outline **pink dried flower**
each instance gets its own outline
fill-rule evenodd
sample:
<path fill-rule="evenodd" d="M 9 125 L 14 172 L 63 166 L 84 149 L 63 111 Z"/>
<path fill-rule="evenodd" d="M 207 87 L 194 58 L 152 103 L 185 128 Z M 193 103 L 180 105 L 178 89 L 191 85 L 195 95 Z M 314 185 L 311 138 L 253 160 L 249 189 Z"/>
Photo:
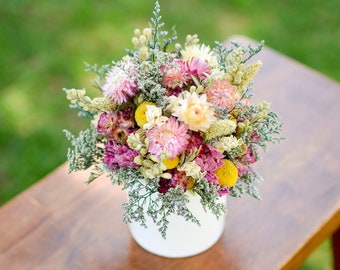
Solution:
<path fill-rule="evenodd" d="M 194 151 L 198 149 L 199 149 L 203 142 L 203 138 L 201 136 L 199 132 L 190 131 L 190 129 L 188 133 L 189 135 L 191 137 L 189 137 L 186 148 L 186 155 L 190 154 L 190 152 Z"/>
<path fill-rule="evenodd" d="M 101 133 L 110 138 L 112 138 L 117 142 L 124 144 L 128 136 L 133 130 L 133 124 L 134 126 L 133 117 L 133 112 L 131 108 L 127 108 L 118 112 L 113 111 L 109 113 L 105 112 L 101 114 L 97 125 L 97 129 L 99 133 Z"/>
<path fill-rule="evenodd" d="M 230 190 L 229 189 L 227 186 L 224 186 L 223 189 L 221 189 L 217 191 L 220 197 L 221 196 L 228 195 Z"/>
<path fill-rule="evenodd" d="M 170 158 L 173 158 L 180 154 L 185 148 L 189 136 L 187 133 L 187 129 L 185 125 L 178 122 L 175 117 L 170 117 L 167 121 L 155 126 L 146 133 L 146 136 L 149 140 L 149 144 L 148 151 L 153 154 L 159 157 L 163 150 L 169 154 L 170 154 Z"/>
<path fill-rule="evenodd" d="M 240 162 L 236 162 L 236 165 L 238 169 L 238 174 L 241 178 L 244 174 L 245 175 L 249 173 L 252 173 L 253 171 L 253 169 L 249 167 L 248 166 L 243 164 Z"/>
<path fill-rule="evenodd" d="M 176 59 L 171 62 L 170 62 L 168 66 L 164 67 L 162 67 L 162 71 L 164 72 L 163 81 L 163 85 L 167 88 L 174 88 L 178 87 L 182 88 L 184 84 L 188 81 L 189 78 L 184 60 Z"/>
<path fill-rule="evenodd" d="M 131 71 L 132 67 L 127 67 L 131 72 L 127 72 L 123 69 L 115 65 L 108 73 L 105 80 L 105 84 L 103 86 L 103 95 L 113 100 L 116 104 L 121 104 L 129 100 L 127 99 L 132 96 L 136 95 L 137 85 L 132 78 Z"/>
<path fill-rule="evenodd" d="M 202 81 L 203 80 L 211 73 L 209 64 L 201 59 L 193 57 L 192 57 L 188 63 L 187 61 L 187 65 L 189 73 L 197 77 Z"/>
<path fill-rule="evenodd" d="M 247 149 L 246 153 L 241 157 L 242 163 L 245 164 L 251 164 L 256 162 L 257 160 L 257 155 L 256 153 L 250 145 Z"/>
<path fill-rule="evenodd" d="M 138 152 L 131 149 L 127 146 L 125 145 L 121 145 L 117 144 L 114 140 L 108 140 L 105 149 L 104 163 L 107 164 L 110 169 L 114 171 L 120 168 L 121 167 L 137 167 L 137 166 L 134 162 L 134 158 L 139 154 Z"/>
<path fill-rule="evenodd" d="M 253 131 L 249 136 L 249 141 L 252 143 L 256 143 L 260 141 L 261 139 L 261 135 L 260 137 L 256 131 Z"/>
<path fill-rule="evenodd" d="M 237 92 L 237 87 L 233 86 L 228 80 L 223 79 L 219 79 L 215 81 L 214 81 L 210 86 L 205 89 L 205 92 L 207 96 L 207 100 L 211 103 L 221 108 L 230 110 L 234 107 L 234 103 L 239 100 L 241 96 L 239 92 Z"/>
<path fill-rule="evenodd" d="M 129 107 L 130 108 L 128 108 L 118 111 L 117 115 L 118 117 L 119 125 L 126 128 L 130 128 L 134 126 L 135 122 L 134 121 L 134 113 L 133 109 Z"/>
<path fill-rule="evenodd" d="M 114 113 L 109 113 L 105 112 L 100 115 L 100 116 L 97 127 L 98 132 L 104 134 L 108 137 L 113 137 L 114 130 L 115 130 L 119 123 L 118 122 L 118 118 L 116 114 Z"/>
<path fill-rule="evenodd" d="M 203 144 L 200 152 L 198 156 L 195 158 L 195 162 L 201 167 L 201 171 L 206 173 L 205 179 L 206 178 L 209 182 L 216 184 L 218 184 L 218 180 L 216 175 L 214 172 L 224 164 L 222 160 L 223 158 L 223 154 L 215 148 L 210 145 L 206 144 Z"/>

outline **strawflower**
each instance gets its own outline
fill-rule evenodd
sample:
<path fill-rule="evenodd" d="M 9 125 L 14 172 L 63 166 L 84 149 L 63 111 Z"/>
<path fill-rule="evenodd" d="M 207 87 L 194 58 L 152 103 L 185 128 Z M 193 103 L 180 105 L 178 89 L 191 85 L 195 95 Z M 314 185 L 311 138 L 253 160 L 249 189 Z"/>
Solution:
<path fill-rule="evenodd" d="M 105 82 L 103 86 L 103 92 L 104 96 L 113 100 L 116 104 L 121 104 L 125 102 L 136 93 L 137 86 L 135 82 L 131 78 L 131 73 L 124 70 L 120 67 L 114 66 L 108 73 L 106 77 Z M 133 67 L 128 67 L 131 69 Z"/>
<path fill-rule="evenodd" d="M 206 131 L 216 120 L 211 104 L 207 102 L 207 98 L 205 94 L 199 96 L 195 93 L 188 93 L 187 91 L 186 95 L 179 97 L 177 106 L 173 108 L 173 115 L 177 117 L 181 121 L 188 125 L 189 129 L 195 131 Z"/>

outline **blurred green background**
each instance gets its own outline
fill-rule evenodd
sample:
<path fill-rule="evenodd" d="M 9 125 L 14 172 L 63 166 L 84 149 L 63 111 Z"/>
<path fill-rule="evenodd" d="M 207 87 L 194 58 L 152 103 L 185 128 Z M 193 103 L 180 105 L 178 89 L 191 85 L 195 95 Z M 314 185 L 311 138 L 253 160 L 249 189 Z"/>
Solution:
<path fill-rule="evenodd" d="M 125 48 L 132 48 L 130 41 L 134 28 L 146 28 L 153 9 L 154 1 L 146 0 L 103 0 L 99 1 L 79 0 L 66 1 L 56 0 L 11 0 L 0 3 L 0 178 L 0 205 L 28 187 L 65 161 L 68 144 L 62 132 L 64 128 L 76 131 L 86 126 L 86 122 L 76 117 L 75 113 L 69 109 L 62 88 L 84 88 L 91 89 L 92 74 L 84 72 L 84 61 L 91 63 L 106 64 L 118 59 L 125 54 Z M 340 81 L 340 63 L 338 59 L 340 52 L 340 3 L 336 0 L 323 1 L 315 0 L 258 1 L 252 0 L 160 0 L 163 18 L 169 31 L 175 24 L 179 40 L 182 44 L 187 34 L 198 34 L 202 42 L 213 46 L 215 40 L 224 41 L 229 35 L 242 34 L 258 40 L 264 39 L 267 45 L 327 75 L 335 80 Z M 330 248 L 331 241 L 327 240 L 310 256 L 300 269 L 332 269 L 332 263 Z"/>

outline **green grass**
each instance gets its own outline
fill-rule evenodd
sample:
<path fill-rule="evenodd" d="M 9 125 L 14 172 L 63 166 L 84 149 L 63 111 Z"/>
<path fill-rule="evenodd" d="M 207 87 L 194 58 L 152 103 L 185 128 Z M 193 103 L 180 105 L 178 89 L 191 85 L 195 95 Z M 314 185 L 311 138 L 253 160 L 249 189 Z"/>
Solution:
<path fill-rule="evenodd" d="M 53 0 L 45 1 L 13 0 L 0 3 L 0 79 L 0 153 L 0 205 L 28 187 L 52 170 L 64 162 L 68 144 L 62 132 L 64 128 L 76 131 L 86 125 L 69 108 L 61 88 L 91 88 L 91 75 L 84 72 L 83 62 L 106 64 L 123 56 L 126 48 L 131 47 L 130 41 L 134 28 L 147 26 L 155 1 L 137 0 L 104 0 L 98 1 L 80 0 L 66 1 Z M 265 39 L 267 45 L 323 73 L 336 80 L 340 81 L 339 62 L 336 56 L 340 54 L 340 29 L 338 25 L 340 17 L 340 8 L 337 0 L 322 2 L 317 0 L 283 1 L 227 0 L 176 0 L 168 1 L 160 0 L 163 18 L 169 29 L 175 24 L 180 43 L 188 33 L 197 33 L 203 42 L 212 45 L 215 40 L 221 41 L 234 34 L 243 34 L 258 40 Z M 301 269 L 331 269 L 331 258 L 328 240 L 307 260 Z"/>

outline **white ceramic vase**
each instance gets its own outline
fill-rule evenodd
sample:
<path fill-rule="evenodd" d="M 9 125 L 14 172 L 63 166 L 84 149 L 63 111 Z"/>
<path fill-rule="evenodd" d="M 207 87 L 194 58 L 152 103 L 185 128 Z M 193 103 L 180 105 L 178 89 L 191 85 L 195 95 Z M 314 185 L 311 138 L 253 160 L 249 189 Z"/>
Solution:
<path fill-rule="evenodd" d="M 170 258 L 181 258 L 196 255 L 207 250 L 217 242 L 223 233 L 225 225 L 225 215 L 224 215 L 218 219 L 208 209 L 206 213 L 201 205 L 199 195 L 188 193 L 190 200 L 188 207 L 191 211 L 199 220 L 201 224 L 200 226 L 189 221 L 185 221 L 183 217 L 175 215 L 170 215 L 166 239 L 162 238 L 157 226 L 153 223 L 151 218 L 147 217 L 147 228 L 142 227 L 137 223 L 130 223 L 129 226 L 131 234 L 134 239 L 141 247 L 150 252 L 157 255 Z M 221 203 L 226 204 L 226 196 L 224 196 L 219 199 Z"/>

